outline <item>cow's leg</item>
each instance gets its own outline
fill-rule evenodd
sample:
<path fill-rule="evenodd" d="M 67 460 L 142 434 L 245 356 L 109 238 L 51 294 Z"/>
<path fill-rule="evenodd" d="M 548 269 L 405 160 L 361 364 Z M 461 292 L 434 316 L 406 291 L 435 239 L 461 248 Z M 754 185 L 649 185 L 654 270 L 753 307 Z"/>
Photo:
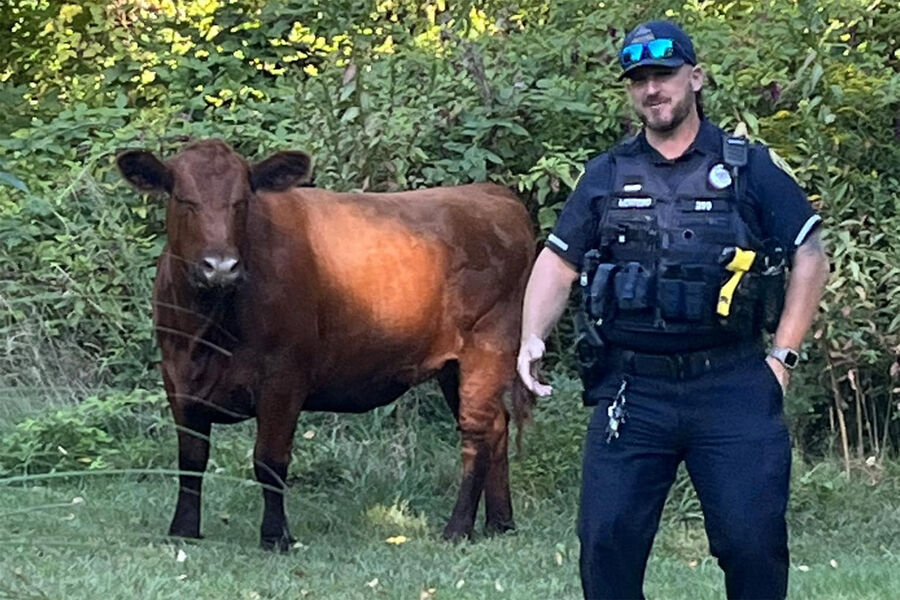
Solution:
<path fill-rule="evenodd" d="M 169 530 L 169 535 L 188 538 L 200 538 L 201 501 L 201 492 L 203 473 L 206 469 L 209 457 L 211 424 L 210 420 L 189 406 L 182 406 L 177 401 L 172 403 L 173 413 L 177 429 L 178 445 L 179 490 L 175 512 Z"/>
<path fill-rule="evenodd" d="M 254 468 L 257 479 L 263 488 L 264 509 L 260 535 L 260 544 L 263 549 L 287 552 L 295 542 L 289 531 L 284 509 L 284 499 L 286 491 L 286 482 L 293 439 L 300 410 L 300 403 L 296 397 L 295 387 L 289 387 L 284 391 L 270 392 L 263 395 L 257 413 L 258 430 L 254 456 Z"/>
<path fill-rule="evenodd" d="M 449 522 L 444 531 L 444 538 L 457 539 L 471 535 L 480 497 L 487 484 L 486 503 L 486 517 L 489 530 L 504 530 L 512 527 L 512 514 L 508 483 L 508 464 L 506 458 L 507 433 L 506 428 L 507 417 L 502 401 L 502 396 L 509 381 L 511 363 L 507 354 L 489 350 L 470 349 L 460 357 L 459 413 L 458 422 L 462 440 L 463 475 L 458 498 Z"/>
<path fill-rule="evenodd" d="M 485 483 L 485 532 L 489 534 L 506 532 L 515 529 L 510 492 L 509 479 L 508 452 L 508 432 L 509 414 L 501 404 L 499 414 L 496 415 L 492 428 L 492 438 L 494 442 L 491 448 L 489 467 Z"/>

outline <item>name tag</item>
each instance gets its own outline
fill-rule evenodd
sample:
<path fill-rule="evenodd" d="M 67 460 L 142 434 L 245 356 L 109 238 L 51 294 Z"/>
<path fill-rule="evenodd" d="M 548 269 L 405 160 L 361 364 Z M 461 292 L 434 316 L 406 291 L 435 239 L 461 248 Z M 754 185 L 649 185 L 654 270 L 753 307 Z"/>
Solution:
<path fill-rule="evenodd" d="M 618 208 L 648 208 L 653 206 L 653 199 L 648 197 L 643 197 L 639 198 L 618 198 L 617 205 Z"/>

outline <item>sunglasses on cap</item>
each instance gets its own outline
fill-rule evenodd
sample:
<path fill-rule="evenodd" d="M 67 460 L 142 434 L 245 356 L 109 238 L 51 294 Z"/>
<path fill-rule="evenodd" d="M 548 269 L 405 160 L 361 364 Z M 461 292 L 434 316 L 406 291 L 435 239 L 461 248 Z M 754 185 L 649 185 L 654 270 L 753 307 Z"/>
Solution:
<path fill-rule="evenodd" d="M 624 47 L 619 56 L 620 63 L 625 69 L 645 58 L 658 59 L 671 58 L 675 53 L 675 48 L 674 41 L 669 38 L 660 38 L 647 42 L 630 44 Z"/>

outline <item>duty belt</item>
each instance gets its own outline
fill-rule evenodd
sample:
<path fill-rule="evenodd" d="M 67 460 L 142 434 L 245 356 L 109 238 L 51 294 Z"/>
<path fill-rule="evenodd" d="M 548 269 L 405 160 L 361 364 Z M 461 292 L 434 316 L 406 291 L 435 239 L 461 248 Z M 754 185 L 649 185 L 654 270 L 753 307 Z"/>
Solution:
<path fill-rule="evenodd" d="M 609 366 L 612 371 L 641 376 L 657 377 L 678 380 L 692 379 L 707 373 L 716 371 L 720 372 L 729 370 L 751 358 L 763 356 L 762 346 L 757 343 L 746 343 L 738 345 L 724 346 L 696 352 L 668 354 L 654 354 L 638 352 L 613 347 L 608 355 Z"/>

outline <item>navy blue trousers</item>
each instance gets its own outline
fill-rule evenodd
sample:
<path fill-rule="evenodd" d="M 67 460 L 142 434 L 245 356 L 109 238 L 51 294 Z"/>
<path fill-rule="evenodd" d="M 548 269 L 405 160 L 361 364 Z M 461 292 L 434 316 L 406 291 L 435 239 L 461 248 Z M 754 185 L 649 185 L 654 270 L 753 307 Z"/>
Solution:
<path fill-rule="evenodd" d="M 731 599 L 780 599 L 786 596 L 789 559 L 785 515 L 788 500 L 791 456 L 789 435 L 783 419 L 782 391 L 773 373 L 760 355 L 722 373 L 710 373 L 683 381 L 627 375 L 626 402 L 627 417 L 618 439 L 606 444 L 607 402 L 598 404 L 589 426 L 585 443 L 579 525 L 581 576 L 585 599 L 642 599 L 645 568 L 667 495 L 673 483 L 679 463 L 683 460 L 701 503 L 711 552 L 725 573 L 727 596 Z M 617 389 L 622 376 L 611 374 L 610 390 Z"/>

